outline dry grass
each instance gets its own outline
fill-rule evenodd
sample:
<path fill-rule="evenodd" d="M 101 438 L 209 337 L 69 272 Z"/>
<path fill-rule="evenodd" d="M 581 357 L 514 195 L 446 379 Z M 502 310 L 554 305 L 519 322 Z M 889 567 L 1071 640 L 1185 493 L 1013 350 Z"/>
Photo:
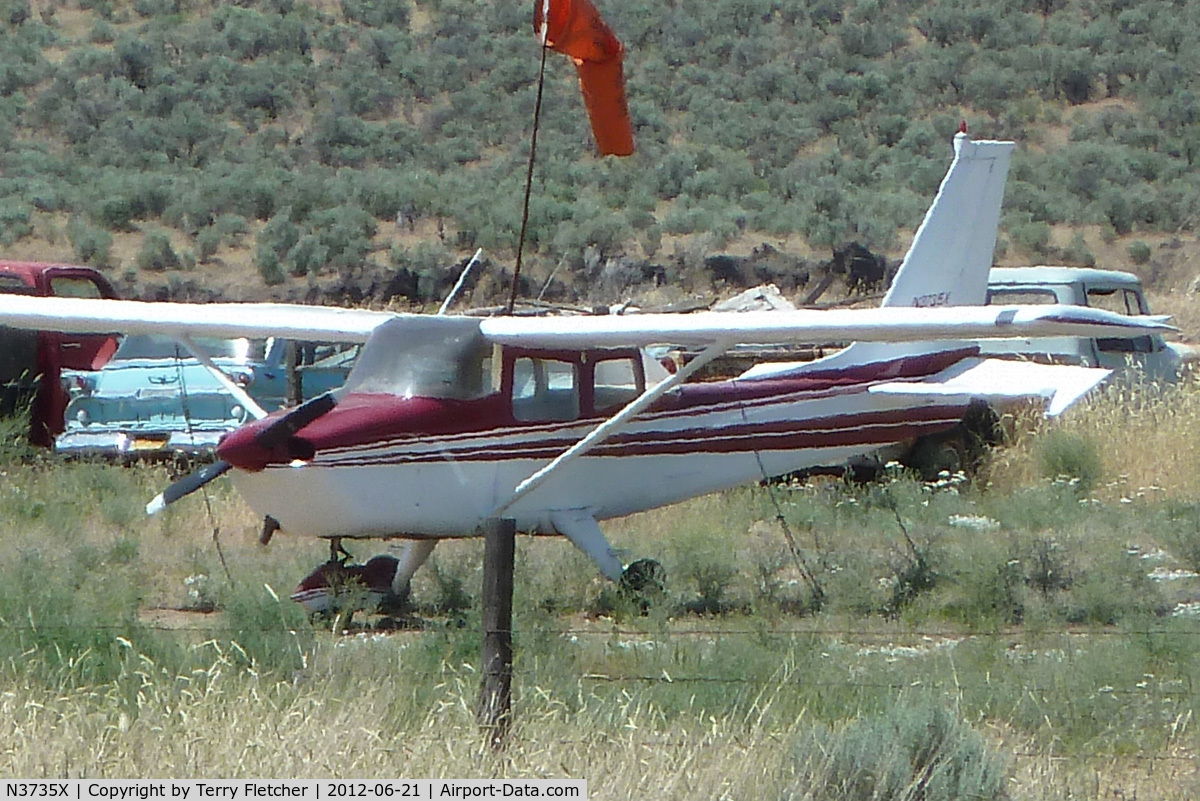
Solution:
<path fill-rule="evenodd" d="M 790 732 L 735 721 L 699 718 L 663 726 L 647 700 L 632 697 L 618 710 L 596 698 L 582 697 L 569 715 L 563 702 L 541 696 L 537 687 L 525 687 L 521 701 L 522 718 L 510 749 L 498 756 L 485 747 L 472 718 L 476 676 L 467 672 L 426 692 L 418 719 L 400 723 L 394 709 L 413 693 L 401 641 L 392 637 L 381 642 L 347 641 L 342 649 L 328 643 L 311 657 L 315 665 L 291 683 L 247 676 L 219 654 L 203 687 L 184 676 L 172 684 L 158 680 L 138 692 L 134 715 L 113 690 L 48 693 L 41 686 L 9 684 L 0 689 L 0 773 L 7 776 L 124 777 L 169 775 L 180 778 L 325 777 L 463 777 L 590 778 L 590 798 L 768 797 L 779 792 L 779 766 L 790 742 Z M 624 717 L 620 728 L 607 722 L 614 713 Z"/>
<path fill-rule="evenodd" d="M 1140 595 L 1158 591 L 1144 582 L 1119 588 L 1130 542 L 1148 551 L 1163 545 L 1150 526 L 1160 498 L 1194 498 L 1199 389 L 1189 386 L 1150 393 L 1112 392 L 1061 421 L 1029 424 L 1014 448 L 999 455 L 988 492 L 931 492 L 907 480 L 856 491 L 831 483 L 775 490 L 790 524 L 835 602 L 818 615 L 795 612 L 803 585 L 788 556 L 766 491 L 751 489 L 711 496 L 607 525 L 616 545 L 667 564 L 673 606 L 666 615 L 621 620 L 587 614 L 606 589 L 584 557 L 559 539 L 520 540 L 517 579 L 517 725 L 511 748 L 499 757 L 485 747 L 473 720 L 478 658 L 478 604 L 469 596 L 460 619 L 426 612 L 426 631 L 339 637 L 309 627 L 281 595 L 326 554 L 323 544 L 279 536 L 266 550 L 256 544 L 257 520 L 223 481 L 211 486 L 212 518 L 198 496 L 151 520 L 141 506 L 169 477 L 164 469 L 80 464 L 8 466 L 0 473 L 0 579 L 12 586 L 21 559 L 79 579 L 66 597 L 29 592 L 30 603 L 0 612 L 0 776 L 355 777 L 587 777 L 592 798 L 802 798 L 804 770 L 796 750 L 818 725 L 839 734 L 890 705 L 935 699 L 972 724 L 1010 764 L 1009 795 L 1015 799 L 1172 798 L 1200 791 L 1191 723 L 1197 700 L 1182 688 L 1200 679 L 1189 622 L 1125 615 Z M 1020 626 L 970 619 L 993 597 L 980 587 L 1038 542 L 1063 549 L 1076 584 L 1068 592 L 1110 596 L 1124 622 L 1100 631 L 1063 629 L 1056 600 L 1018 584 L 1026 618 Z M 1055 429 L 1094 438 L 1104 461 L 1095 505 L 1050 490 L 1038 467 L 1039 444 Z M 935 556 L 941 582 L 893 619 L 875 612 L 907 551 L 900 525 Z M 211 596 L 223 610 L 196 629 L 163 632 L 151 608 L 189 606 L 187 577 L 209 575 Z M 439 545 L 437 566 L 473 596 L 478 592 L 479 542 Z M 682 609 L 716 567 L 732 611 L 714 617 L 685 614 Z M 82 636 L 23 636 L 7 627 L 92 625 L 110 607 L 114 627 Z M 993 535 L 947 524 L 955 516 L 994 517 Z M 428 604 L 445 591 L 425 570 L 415 591 Z M 214 524 L 233 576 L 226 580 L 212 541 Z M 1200 598 L 1196 584 L 1183 582 L 1170 601 Z M 118 622 L 129 607 L 141 612 L 141 622 Z M 350 547 L 361 560 L 372 552 L 366 544 Z M 46 608 L 51 598 L 67 598 L 64 608 Z"/>
<path fill-rule="evenodd" d="M 1101 460 L 1102 482 L 1093 495 L 1104 501 L 1171 497 L 1185 499 L 1200 497 L 1200 383 L 1190 380 L 1176 386 L 1142 385 L 1114 385 L 1096 397 L 1069 410 L 1061 419 L 1049 421 L 1027 417 L 1013 421 L 1017 439 L 1012 447 L 997 452 L 989 477 L 996 491 L 1007 492 L 1054 477 L 1043 475 L 1038 459 L 1048 431 L 1060 431 L 1078 435 L 1093 443 Z"/>

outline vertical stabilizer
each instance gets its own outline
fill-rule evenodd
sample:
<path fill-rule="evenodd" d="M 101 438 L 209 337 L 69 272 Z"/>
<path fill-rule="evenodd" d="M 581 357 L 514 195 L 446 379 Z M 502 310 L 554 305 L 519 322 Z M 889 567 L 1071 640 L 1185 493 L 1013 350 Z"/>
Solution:
<path fill-rule="evenodd" d="M 958 133 L 954 141 L 955 156 L 923 220 L 883 302 L 882 306 L 923 307 L 973 305 L 985 305 L 1005 183 L 1014 142 L 973 141 L 964 133 Z M 961 348 L 968 343 L 942 341 L 907 343 L 875 343 L 857 342 L 831 356 L 808 363 L 759 365 L 744 373 L 742 378 L 762 378 L 827 370 Z"/>
<path fill-rule="evenodd" d="M 955 156 L 883 302 L 883 306 L 918 307 L 985 304 L 989 270 L 992 264 L 1002 201 L 1013 143 L 992 141 L 973 142 L 965 133 L 958 133 L 954 141 Z"/>

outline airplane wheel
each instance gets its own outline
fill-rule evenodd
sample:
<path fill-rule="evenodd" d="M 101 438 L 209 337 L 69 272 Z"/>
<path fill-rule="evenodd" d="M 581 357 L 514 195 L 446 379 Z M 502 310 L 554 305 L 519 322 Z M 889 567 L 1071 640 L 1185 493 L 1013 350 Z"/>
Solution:
<path fill-rule="evenodd" d="M 401 593 L 389 592 L 385 593 L 379 603 L 376 611 L 380 614 L 392 617 L 402 617 L 412 612 L 412 607 L 410 603 L 411 587 L 405 587 Z"/>
<path fill-rule="evenodd" d="M 959 425 L 947 432 L 919 438 L 908 455 L 901 460 L 905 465 L 917 471 L 925 481 L 936 481 L 943 470 L 953 475 L 961 470 L 968 479 L 973 478 L 985 460 L 990 449 L 1004 441 L 1004 435 L 998 416 L 986 403 L 972 402 Z"/>
<path fill-rule="evenodd" d="M 641 559 L 635 561 L 626 567 L 620 580 L 621 592 L 637 604 L 641 614 L 646 614 L 651 606 L 662 601 L 666 593 L 666 572 L 660 563 L 652 559 Z"/>
<path fill-rule="evenodd" d="M 920 438 L 904 461 L 907 465 L 918 472 L 923 480 L 927 482 L 938 480 L 940 474 L 945 472 L 951 475 L 964 470 L 964 466 L 967 461 L 965 445 L 956 431 L 954 435 Z"/>

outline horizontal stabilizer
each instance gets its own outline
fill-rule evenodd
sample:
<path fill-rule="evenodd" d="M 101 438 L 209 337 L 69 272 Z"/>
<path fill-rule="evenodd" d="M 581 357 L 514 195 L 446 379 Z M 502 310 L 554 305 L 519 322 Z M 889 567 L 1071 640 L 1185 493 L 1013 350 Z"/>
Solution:
<path fill-rule="evenodd" d="M 926 397 L 961 396 L 965 399 L 990 401 L 1029 399 L 1044 399 L 1047 403 L 1045 414 L 1050 417 L 1060 414 L 1099 384 L 1110 374 L 1111 370 L 1068 365 L 1050 365 L 1024 361 L 989 358 L 968 358 L 925 380 L 911 382 L 897 381 L 874 385 L 868 390 L 873 393 Z"/>

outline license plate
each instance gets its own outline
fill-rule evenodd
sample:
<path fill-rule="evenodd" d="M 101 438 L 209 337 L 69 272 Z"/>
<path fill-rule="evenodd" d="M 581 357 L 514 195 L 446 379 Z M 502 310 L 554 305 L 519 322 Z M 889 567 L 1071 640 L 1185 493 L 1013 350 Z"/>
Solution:
<path fill-rule="evenodd" d="M 167 444 L 167 440 L 163 439 L 137 438 L 133 438 L 131 449 L 136 451 L 157 450 L 162 448 Z"/>

